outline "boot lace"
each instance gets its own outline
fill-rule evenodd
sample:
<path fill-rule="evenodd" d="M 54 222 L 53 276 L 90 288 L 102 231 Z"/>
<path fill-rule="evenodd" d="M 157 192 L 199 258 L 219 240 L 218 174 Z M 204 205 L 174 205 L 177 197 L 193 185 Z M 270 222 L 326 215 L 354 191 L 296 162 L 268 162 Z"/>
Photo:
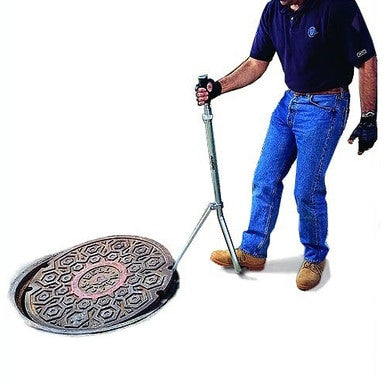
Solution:
<path fill-rule="evenodd" d="M 320 276 L 322 275 L 323 270 L 322 263 L 312 263 L 308 261 L 305 261 L 303 265 L 303 269 L 304 268 L 308 269 Z"/>

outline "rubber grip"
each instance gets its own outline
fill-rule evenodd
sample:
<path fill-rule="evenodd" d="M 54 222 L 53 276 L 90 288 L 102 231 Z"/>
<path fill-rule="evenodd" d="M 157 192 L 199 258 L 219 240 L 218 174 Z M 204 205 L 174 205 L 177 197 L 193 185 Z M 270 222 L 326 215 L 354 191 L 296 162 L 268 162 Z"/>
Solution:
<path fill-rule="evenodd" d="M 206 74 L 204 75 L 200 75 L 198 78 L 198 82 L 200 83 L 198 83 L 200 88 L 206 88 L 208 81 L 208 75 Z"/>

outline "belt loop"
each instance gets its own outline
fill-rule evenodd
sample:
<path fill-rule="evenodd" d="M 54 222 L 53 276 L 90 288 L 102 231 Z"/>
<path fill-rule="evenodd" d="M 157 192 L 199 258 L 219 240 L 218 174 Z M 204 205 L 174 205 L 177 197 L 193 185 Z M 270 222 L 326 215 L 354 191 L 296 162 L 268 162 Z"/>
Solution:
<path fill-rule="evenodd" d="M 344 88 L 342 87 L 340 87 L 340 98 L 343 99 L 344 95 Z"/>

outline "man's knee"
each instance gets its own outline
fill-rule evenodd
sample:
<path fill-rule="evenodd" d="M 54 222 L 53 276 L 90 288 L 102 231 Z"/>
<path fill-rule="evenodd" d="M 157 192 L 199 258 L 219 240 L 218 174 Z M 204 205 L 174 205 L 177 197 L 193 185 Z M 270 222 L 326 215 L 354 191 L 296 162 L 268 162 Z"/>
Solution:
<path fill-rule="evenodd" d="M 295 199 L 299 213 L 304 213 L 312 211 L 321 206 L 325 205 L 326 188 L 316 188 L 311 185 L 296 185 L 294 191 Z"/>

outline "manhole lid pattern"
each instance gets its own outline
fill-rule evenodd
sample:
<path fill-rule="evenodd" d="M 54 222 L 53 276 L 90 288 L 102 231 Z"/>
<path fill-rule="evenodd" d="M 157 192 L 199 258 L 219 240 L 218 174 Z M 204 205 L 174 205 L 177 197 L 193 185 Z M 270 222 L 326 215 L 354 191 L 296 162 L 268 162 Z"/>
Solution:
<path fill-rule="evenodd" d="M 169 252 L 160 244 L 150 239 L 133 236 L 112 236 L 91 241 L 77 246 L 53 256 L 29 281 L 24 300 L 26 313 L 31 320 L 50 330 L 66 329 L 71 333 L 82 333 L 97 332 L 116 327 L 120 324 L 128 322 L 146 312 L 147 308 L 154 306 L 167 288 L 173 274 L 173 260 Z"/>

